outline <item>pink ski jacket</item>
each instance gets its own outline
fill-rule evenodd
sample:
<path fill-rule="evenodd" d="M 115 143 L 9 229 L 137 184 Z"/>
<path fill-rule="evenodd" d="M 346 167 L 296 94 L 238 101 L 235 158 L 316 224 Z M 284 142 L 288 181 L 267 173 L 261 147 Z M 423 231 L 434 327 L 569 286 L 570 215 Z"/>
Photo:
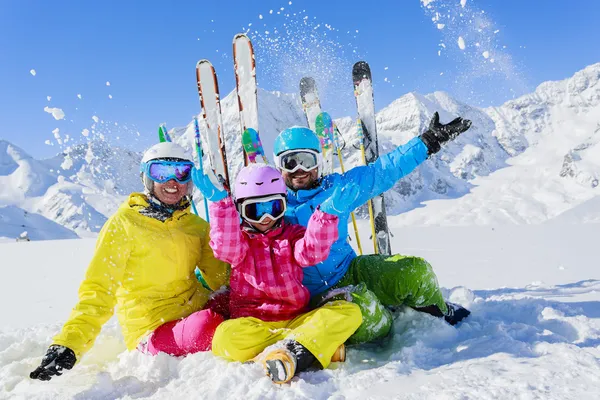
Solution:
<path fill-rule="evenodd" d="M 210 244 L 216 258 L 231 264 L 230 286 L 231 290 L 230 306 L 231 318 L 248 317 L 255 317 L 265 321 L 278 321 L 291 319 L 306 311 L 310 296 L 308 289 L 302 284 L 304 267 L 312 266 L 328 258 L 332 244 L 338 239 L 338 217 L 316 210 L 310 219 L 306 228 L 300 225 L 293 225 L 282 222 L 282 225 L 263 234 L 243 228 L 240 224 L 240 218 L 232 199 L 230 197 L 209 205 L 210 221 Z"/>

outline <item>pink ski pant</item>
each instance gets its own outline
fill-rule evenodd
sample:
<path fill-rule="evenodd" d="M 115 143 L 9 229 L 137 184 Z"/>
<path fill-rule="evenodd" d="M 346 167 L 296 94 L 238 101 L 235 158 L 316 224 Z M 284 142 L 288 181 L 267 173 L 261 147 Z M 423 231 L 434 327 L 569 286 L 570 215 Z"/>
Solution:
<path fill-rule="evenodd" d="M 212 339 L 215 331 L 218 325 L 225 320 L 221 315 L 211 310 L 205 309 L 194 313 L 183 319 L 168 322 L 160 326 L 150 335 L 146 344 L 138 346 L 138 350 L 155 355 L 162 352 L 175 356 L 182 356 L 202 351 L 207 351 L 211 350 Z"/>

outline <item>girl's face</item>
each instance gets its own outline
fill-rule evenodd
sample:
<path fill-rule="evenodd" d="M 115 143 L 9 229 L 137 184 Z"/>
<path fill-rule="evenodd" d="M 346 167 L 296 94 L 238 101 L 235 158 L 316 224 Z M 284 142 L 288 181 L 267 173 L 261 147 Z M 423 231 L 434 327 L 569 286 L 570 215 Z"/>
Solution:
<path fill-rule="evenodd" d="M 248 221 L 251 225 L 253 227 L 260 232 L 265 232 L 270 229 L 275 225 L 276 221 L 268 217 L 261 223 L 257 223 Z"/>

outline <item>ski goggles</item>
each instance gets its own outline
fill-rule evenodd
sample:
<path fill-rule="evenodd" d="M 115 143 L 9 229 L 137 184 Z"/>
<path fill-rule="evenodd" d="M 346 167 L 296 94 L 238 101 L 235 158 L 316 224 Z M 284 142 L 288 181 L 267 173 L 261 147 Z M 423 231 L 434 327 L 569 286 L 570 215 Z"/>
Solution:
<path fill-rule="evenodd" d="M 275 157 L 275 161 L 278 168 L 283 171 L 290 173 L 293 173 L 300 169 L 306 172 L 309 172 L 319 167 L 322 161 L 322 155 L 316 151 L 309 149 L 304 149 L 300 150 L 288 150 Z"/>
<path fill-rule="evenodd" d="M 286 208 L 286 201 L 284 196 L 280 195 L 273 195 L 268 197 L 258 198 L 250 198 L 243 201 L 240 205 L 240 209 L 242 218 L 247 221 L 257 223 L 261 223 L 268 217 L 274 220 L 281 218 L 285 214 Z"/>
<path fill-rule="evenodd" d="M 156 160 L 152 160 L 142 164 L 142 172 L 152 180 L 158 183 L 164 183 L 173 179 L 180 183 L 188 183 L 192 178 L 192 171 L 194 167 L 193 163 L 189 161 L 176 161 Z"/>

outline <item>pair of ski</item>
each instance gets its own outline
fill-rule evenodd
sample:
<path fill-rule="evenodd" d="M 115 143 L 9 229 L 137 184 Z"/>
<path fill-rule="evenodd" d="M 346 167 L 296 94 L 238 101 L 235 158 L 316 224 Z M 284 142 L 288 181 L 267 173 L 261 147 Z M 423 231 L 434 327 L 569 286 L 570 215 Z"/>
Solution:
<path fill-rule="evenodd" d="M 254 53 L 251 41 L 245 34 L 237 34 L 233 40 L 234 69 L 236 80 L 236 88 L 240 117 L 240 131 L 242 135 L 242 143 L 246 165 L 250 162 L 267 162 L 258 135 L 257 85 Z M 202 111 L 199 123 L 207 146 L 210 167 L 224 186 L 229 189 L 231 187 L 221 109 L 219 89 L 217 75 L 214 67 L 209 60 L 204 59 L 197 62 L 196 69 L 197 86 Z M 196 135 L 197 141 L 201 140 L 200 135 Z"/>
<path fill-rule="evenodd" d="M 354 64 L 352 72 L 358 117 L 357 122 L 357 130 L 361 146 L 361 153 L 363 162 L 366 166 L 376 161 L 379 156 L 372 82 L 372 77 L 369 65 L 364 60 Z M 343 148 L 341 135 L 328 113 L 322 113 L 316 83 L 312 77 L 304 77 L 300 82 L 300 93 L 303 107 L 307 120 L 310 129 L 316 132 L 321 141 L 323 151 L 324 169 L 324 174 L 333 173 L 333 161 L 334 143 L 343 174 L 344 170 L 341 154 Z M 384 195 L 383 193 L 368 201 L 368 206 L 371 223 L 374 250 L 376 254 L 391 255 L 391 248 L 390 237 L 385 209 Z M 352 213 L 352 218 L 359 249 L 362 255 L 355 217 Z"/>

